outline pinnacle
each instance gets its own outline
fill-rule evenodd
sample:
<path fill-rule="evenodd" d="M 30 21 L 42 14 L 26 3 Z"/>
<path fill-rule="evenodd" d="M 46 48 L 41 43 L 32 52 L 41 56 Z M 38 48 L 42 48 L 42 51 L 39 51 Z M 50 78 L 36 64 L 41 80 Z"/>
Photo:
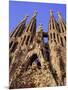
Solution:
<path fill-rule="evenodd" d="M 25 20 L 30 16 L 27 15 L 25 15 L 24 20 Z"/>
<path fill-rule="evenodd" d="M 53 12 L 54 11 L 50 10 L 50 16 L 53 16 Z"/>
<path fill-rule="evenodd" d="M 25 18 L 28 18 L 30 16 L 26 15 L 25 14 Z"/>
<path fill-rule="evenodd" d="M 33 17 L 36 17 L 38 12 L 36 11 L 34 11 Z"/>
<path fill-rule="evenodd" d="M 61 15 L 62 14 L 58 11 L 57 13 L 59 18 L 62 18 Z"/>
<path fill-rule="evenodd" d="M 59 15 L 61 15 L 59 11 L 56 13 Z"/>
<path fill-rule="evenodd" d="M 27 15 L 25 15 L 23 20 L 20 22 L 26 21 L 29 16 Z"/>

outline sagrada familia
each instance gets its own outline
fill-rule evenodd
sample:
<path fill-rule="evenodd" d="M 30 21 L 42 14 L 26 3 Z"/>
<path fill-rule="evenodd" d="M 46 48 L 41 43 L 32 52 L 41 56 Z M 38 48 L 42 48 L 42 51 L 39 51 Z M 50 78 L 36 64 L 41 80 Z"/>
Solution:
<path fill-rule="evenodd" d="M 66 85 L 66 25 L 60 13 L 58 11 L 58 20 L 55 20 L 53 13 L 54 12 L 50 10 L 50 17 L 48 25 L 48 29 L 47 32 L 45 32 L 43 31 L 43 27 L 41 24 L 37 29 L 36 20 L 37 12 L 34 12 L 34 13 L 29 23 L 26 24 L 26 19 L 27 21 L 28 16 L 25 16 L 24 18 L 18 25 L 14 30 L 14 31 L 10 33 L 9 38 L 9 88 L 13 89 L 16 88 L 27 88 L 40 87 L 44 87 L 61 86 Z M 44 38 L 48 38 L 48 42 L 46 43 L 45 44 Z"/>

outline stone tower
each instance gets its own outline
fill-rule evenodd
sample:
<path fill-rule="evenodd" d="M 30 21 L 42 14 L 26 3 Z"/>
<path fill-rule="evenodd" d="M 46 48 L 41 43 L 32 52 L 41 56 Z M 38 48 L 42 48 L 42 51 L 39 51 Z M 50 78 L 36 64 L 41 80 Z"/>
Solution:
<path fill-rule="evenodd" d="M 59 12 L 58 13 L 58 23 L 55 19 L 52 11 L 50 11 L 50 18 L 48 28 L 48 32 L 43 32 L 43 26 L 41 25 L 39 25 L 37 32 L 36 29 L 36 20 L 37 12 L 34 12 L 34 13 L 29 23 L 27 24 L 26 25 L 26 21 L 28 17 L 29 16 L 25 16 L 23 20 L 21 22 L 15 29 L 11 34 L 10 32 L 9 45 L 9 78 L 9 88 L 26 88 L 37 87 L 54 86 L 65 85 L 66 71 L 66 65 L 65 60 L 66 60 L 65 56 L 66 56 L 65 52 L 66 46 L 65 41 L 66 43 L 66 30 L 65 23 L 64 23 L 62 18 Z M 48 43 L 46 43 L 44 42 L 44 38 L 48 38 Z"/>
<path fill-rule="evenodd" d="M 50 61 L 52 68 L 54 75 L 55 73 L 57 84 L 59 85 L 63 85 L 65 78 L 64 79 L 65 71 L 65 61 L 66 63 L 65 59 L 66 61 L 65 56 L 65 50 L 66 52 L 65 47 L 66 45 L 65 44 L 66 40 L 65 42 L 66 38 L 65 34 L 66 36 L 65 30 L 66 32 L 65 25 L 59 12 L 58 13 L 58 23 L 55 19 L 52 11 L 50 11 L 50 18 L 49 25 L 48 34 L 49 40 L 48 41 L 50 52 L 50 58 L 51 60 Z"/>

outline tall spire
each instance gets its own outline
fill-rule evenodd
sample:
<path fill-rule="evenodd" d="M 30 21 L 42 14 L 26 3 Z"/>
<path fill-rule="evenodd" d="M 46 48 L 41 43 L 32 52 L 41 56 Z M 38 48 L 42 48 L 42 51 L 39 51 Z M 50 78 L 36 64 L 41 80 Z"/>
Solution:
<path fill-rule="evenodd" d="M 32 32 L 36 32 L 36 21 L 37 11 L 35 11 L 32 17 L 32 18 L 29 23 L 27 27 L 26 26 L 26 31 Z"/>
<path fill-rule="evenodd" d="M 27 20 L 28 16 L 27 14 L 22 21 L 21 20 L 20 24 L 18 24 L 14 31 L 10 34 L 10 37 L 14 36 L 15 38 L 17 36 L 18 32 L 20 32 L 21 29 L 24 29 L 26 20 Z"/>
<path fill-rule="evenodd" d="M 57 12 L 58 16 L 58 23 L 60 28 L 60 32 L 63 32 L 63 34 L 66 30 L 66 26 L 64 21 L 62 17 L 60 12 Z"/>
<path fill-rule="evenodd" d="M 50 15 L 49 26 L 49 30 L 54 30 L 55 29 L 56 31 L 57 27 L 56 25 L 57 23 L 54 17 L 53 12 L 54 11 L 50 10 Z"/>

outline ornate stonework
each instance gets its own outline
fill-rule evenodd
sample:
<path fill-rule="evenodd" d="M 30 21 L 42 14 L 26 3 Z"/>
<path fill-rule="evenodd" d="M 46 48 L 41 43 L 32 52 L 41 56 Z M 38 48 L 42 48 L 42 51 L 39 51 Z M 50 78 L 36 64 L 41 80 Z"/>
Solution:
<path fill-rule="evenodd" d="M 55 86 L 61 86 L 66 84 L 66 51 L 66 27 L 65 23 L 64 23 L 60 13 L 58 11 L 58 21 L 55 20 L 54 16 L 52 11 L 50 9 L 50 18 L 48 26 L 48 32 L 43 32 L 43 29 L 41 24 L 39 27 L 37 32 L 36 29 L 36 15 L 37 15 L 36 11 L 32 17 L 32 18 L 28 24 L 26 24 L 26 21 L 28 17 L 27 15 L 15 29 L 14 31 L 10 33 L 9 44 L 9 76 L 9 84 L 10 84 L 9 88 L 25 88 L 38 87 Z M 46 43 L 44 42 L 44 38 L 48 38 L 48 43 Z"/>

